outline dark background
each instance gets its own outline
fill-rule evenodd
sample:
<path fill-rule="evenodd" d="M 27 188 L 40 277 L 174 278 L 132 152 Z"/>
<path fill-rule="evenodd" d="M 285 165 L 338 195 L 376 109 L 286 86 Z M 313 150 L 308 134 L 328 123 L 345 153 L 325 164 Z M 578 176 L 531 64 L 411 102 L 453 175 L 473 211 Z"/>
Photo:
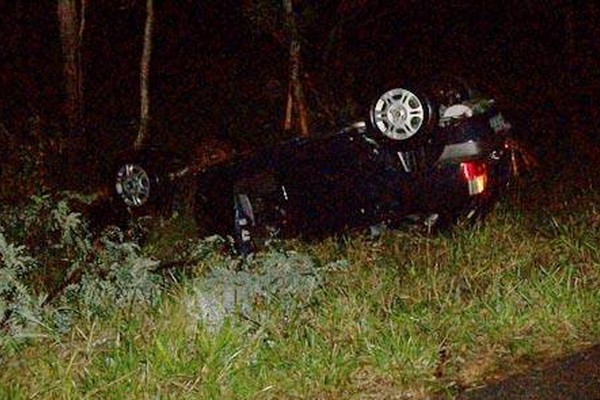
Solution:
<path fill-rule="evenodd" d="M 348 12 L 340 14 L 339 1 L 297 1 L 295 5 L 303 41 L 304 70 L 309 76 L 312 87 L 307 88 L 314 131 L 365 117 L 367 106 L 381 90 L 400 83 L 422 81 L 441 73 L 458 74 L 498 100 L 517 128 L 517 135 L 546 161 L 561 155 L 572 158 L 583 138 L 596 146 L 595 115 L 598 81 L 598 11 L 596 5 L 578 5 L 562 1 L 504 1 L 500 2 L 364 1 L 348 2 Z M 250 12 L 235 0 L 156 1 L 151 70 L 151 121 L 149 142 L 184 151 L 206 136 L 216 136 L 243 146 L 258 146 L 286 137 L 281 129 L 287 84 L 287 49 L 279 1 L 266 1 L 260 11 Z M 139 71 L 146 2 L 133 0 L 89 1 L 83 47 L 85 124 L 80 132 L 65 132 L 61 106 L 63 100 L 62 61 L 55 1 L 1 0 L 0 11 L 0 121 L 12 135 L 24 133 L 34 116 L 39 119 L 47 134 L 72 139 L 84 159 L 99 159 L 99 150 L 107 154 L 130 146 L 135 136 L 139 107 Z M 326 108 L 336 120 L 327 119 Z"/>

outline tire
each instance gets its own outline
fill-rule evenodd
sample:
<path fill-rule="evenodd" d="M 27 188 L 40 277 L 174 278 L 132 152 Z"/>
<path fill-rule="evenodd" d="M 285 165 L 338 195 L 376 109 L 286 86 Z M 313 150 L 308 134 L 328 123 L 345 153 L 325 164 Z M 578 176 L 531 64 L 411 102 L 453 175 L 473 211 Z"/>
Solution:
<path fill-rule="evenodd" d="M 386 138 L 394 142 L 407 142 L 424 141 L 435 125 L 437 120 L 437 112 L 435 112 L 433 105 L 427 97 L 420 92 L 398 87 L 389 90 L 382 94 L 373 104 L 370 109 L 370 119 L 372 127 Z"/>
<path fill-rule="evenodd" d="M 167 216 L 171 211 L 175 188 L 168 178 L 168 173 L 158 161 L 152 163 L 153 156 L 142 153 L 133 153 L 128 155 L 121 156 L 112 169 L 111 178 L 111 184 L 118 204 L 122 207 L 127 209 L 133 217 L 150 215 L 151 216 Z"/>
<path fill-rule="evenodd" d="M 115 189 L 117 194 L 127 207 L 138 208 L 144 205 L 150 200 L 153 189 L 153 176 L 146 167 L 142 166 L 141 162 L 132 161 L 125 162 L 117 168 L 115 179 Z"/>

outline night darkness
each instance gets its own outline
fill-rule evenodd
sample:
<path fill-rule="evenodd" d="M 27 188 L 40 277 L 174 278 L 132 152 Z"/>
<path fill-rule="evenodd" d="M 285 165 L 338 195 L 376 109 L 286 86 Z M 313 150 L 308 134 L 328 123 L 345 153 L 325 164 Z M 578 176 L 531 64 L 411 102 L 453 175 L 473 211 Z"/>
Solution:
<path fill-rule="evenodd" d="M 501 2 L 359 1 L 346 22 L 339 24 L 339 38 L 328 48 L 332 30 L 340 20 L 336 13 L 337 2 L 297 2 L 302 32 L 304 65 L 316 87 L 313 94 L 321 101 L 329 101 L 342 123 L 351 118 L 362 118 L 363 108 L 379 90 L 400 82 L 425 80 L 440 73 L 459 74 L 496 97 L 514 118 L 524 139 L 536 146 L 540 153 L 564 140 L 571 113 L 590 131 L 598 83 L 594 38 L 599 14 L 594 5 L 575 9 L 569 33 L 565 7 L 561 1 L 508 1 Z M 280 127 L 284 108 L 287 70 L 287 48 L 269 30 L 256 27 L 237 1 L 204 1 L 156 2 L 151 73 L 151 142 L 185 148 L 205 136 L 225 137 L 230 140 L 259 144 L 281 138 Z M 145 10 L 143 1 L 89 1 L 83 47 L 85 116 L 85 147 L 97 149 L 98 144 L 110 151 L 133 140 L 139 105 L 139 68 Z M 2 49 L 0 61 L 0 121 L 11 131 L 18 132 L 32 115 L 39 115 L 44 124 L 61 131 L 62 74 L 61 54 L 55 3 L 50 1 L 0 1 Z M 361 105 L 348 111 L 347 103 Z M 314 125 L 319 127 L 318 114 Z"/>
<path fill-rule="evenodd" d="M 600 398 L 599 306 L 600 212 L 600 137 L 597 126 L 600 97 L 600 2 L 564 0 L 292 0 L 295 19 L 283 11 L 284 0 L 155 0 L 149 80 L 149 119 L 140 117 L 147 0 L 0 0 L 0 366 L 0 398 L 43 397 L 161 397 L 380 398 Z M 470 83 L 482 97 L 453 93 L 444 97 L 432 87 L 441 75 Z M 287 99 L 294 99 L 296 115 L 308 115 L 310 133 L 285 128 Z M 85 27 L 78 47 L 72 5 L 86 4 Z M 293 79 L 291 36 L 301 43 L 301 72 Z M 145 126 L 148 121 L 144 147 L 135 142 Z M 295 92 L 301 85 L 306 102 Z"/>

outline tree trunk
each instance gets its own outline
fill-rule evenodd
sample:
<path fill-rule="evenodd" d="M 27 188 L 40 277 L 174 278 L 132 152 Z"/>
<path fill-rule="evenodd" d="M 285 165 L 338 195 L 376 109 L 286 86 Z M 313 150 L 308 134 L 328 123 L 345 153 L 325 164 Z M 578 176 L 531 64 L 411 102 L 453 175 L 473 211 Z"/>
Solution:
<path fill-rule="evenodd" d="M 81 65 L 81 39 L 83 34 L 85 1 L 82 0 L 81 14 L 81 20 L 78 19 L 76 4 L 76 0 L 58 0 L 57 5 L 57 13 L 59 21 L 60 37 L 64 61 L 63 70 L 65 82 L 64 85 L 66 99 L 63 106 L 64 115 L 67 121 L 67 128 L 71 134 L 81 128 L 83 100 L 82 95 L 83 81 L 83 77 Z"/>
<path fill-rule="evenodd" d="M 152 32 L 154 20 L 153 0 L 147 0 L 146 5 L 146 20 L 144 32 L 143 52 L 140 64 L 140 122 L 138 134 L 135 141 L 134 146 L 137 150 L 142 145 L 147 135 L 149 119 L 149 104 L 150 100 L 149 95 L 149 78 L 152 43 Z"/>
<path fill-rule="evenodd" d="M 309 135 L 308 118 L 307 109 L 301 79 L 301 52 L 300 37 L 294 14 L 292 0 L 283 0 L 283 2 L 288 28 L 288 34 L 290 38 L 289 63 L 289 82 L 286 113 L 284 128 L 287 131 L 295 128 L 295 117 L 297 118 L 298 132 L 300 136 L 305 137 Z"/>

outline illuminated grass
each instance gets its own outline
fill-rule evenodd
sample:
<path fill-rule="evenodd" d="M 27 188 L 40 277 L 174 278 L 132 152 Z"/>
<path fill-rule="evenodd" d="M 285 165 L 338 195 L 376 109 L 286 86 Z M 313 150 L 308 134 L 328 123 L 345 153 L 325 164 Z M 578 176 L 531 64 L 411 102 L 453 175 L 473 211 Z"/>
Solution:
<path fill-rule="evenodd" d="M 184 278 L 171 288 L 157 307 L 132 309 L 105 320 L 79 320 L 68 335 L 51 334 L 48 339 L 38 339 L 6 360 L 0 374 L 0 398 L 201 398 L 205 399 L 356 398 L 423 398 L 429 393 L 452 396 L 462 388 L 479 384 L 486 378 L 521 371 L 536 363 L 586 346 L 600 340 L 600 196 L 591 191 L 564 194 L 538 209 L 531 209 L 531 199 L 515 191 L 490 216 L 485 224 L 428 237 L 404 231 L 385 232 L 376 242 L 355 234 L 342 242 L 331 239 L 315 245 L 292 243 L 283 244 L 312 260 L 319 287 L 309 295 L 278 291 L 269 298 L 257 296 L 251 313 L 231 312 L 217 328 L 204 325 L 189 312 L 190 298 L 197 294 L 198 277 Z M 225 256 L 212 255 L 212 264 L 222 262 Z M 210 265 L 198 265 L 203 277 Z M 332 268 L 331 261 L 345 260 Z M 298 300 L 290 307 L 290 295 Z"/>

